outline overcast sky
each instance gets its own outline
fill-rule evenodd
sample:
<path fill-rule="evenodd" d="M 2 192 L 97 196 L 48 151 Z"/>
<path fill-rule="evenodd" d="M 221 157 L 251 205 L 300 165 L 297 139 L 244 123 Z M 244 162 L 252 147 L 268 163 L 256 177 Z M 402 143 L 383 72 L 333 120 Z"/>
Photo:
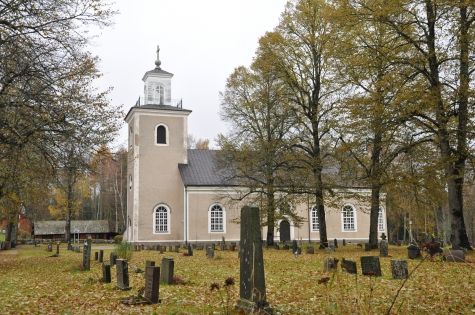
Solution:
<path fill-rule="evenodd" d="M 279 17 L 285 6 L 286 0 L 142 0 L 135 1 L 124 0 L 116 0 L 115 7 L 120 13 L 114 18 L 114 25 L 101 31 L 100 35 L 94 39 L 91 48 L 92 52 L 102 60 L 98 66 L 104 75 L 98 83 L 101 88 L 112 86 L 113 90 L 110 96 L 113 104 L 122 105 L 126 113 L 143 92 L 142 76 L 145 72 L 154 68 L 156 56 L 156 46 L 160 45 L 161 68 L 174 74 L 172 81 L 172 99 L 183 99 L 183 107 L 193 111 L 189 118 L 189 131 L 196 139 L 203 138 L 214 140 L 218 133 L 226 133 L 226 125 L 219 118 L 219 92 L 224 90 L 226 79 L 237 66 L 250 64 L 254 55 L 259 37 L 272 30 L 278 23 Z M 126 145 L 126 128 L 123 127 L 118 144 Z"/>

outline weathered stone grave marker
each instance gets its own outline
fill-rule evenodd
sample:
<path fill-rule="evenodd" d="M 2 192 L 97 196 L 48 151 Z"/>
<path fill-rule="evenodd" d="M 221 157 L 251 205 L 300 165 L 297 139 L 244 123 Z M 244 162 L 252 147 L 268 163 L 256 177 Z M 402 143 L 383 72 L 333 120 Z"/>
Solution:
<path fill-rule="evenodd" d="M 356 262 L 352 260 L 347 260 L 344 258 L 343 257 L 341 264 L 341 268 L 347 272 L 351 274 L 357 274 L 357 269 Z"/>
<path fill-rule="evenodd" d="M 161 262 L 161 267 L 160 282 L 166 284 L 171 284 L 173 283 L 174 269 L 174 262 L 173 258 L 163 258 Z"/>
<path fill-rule="evenodd" d="M 220 250 L 222 251 L 226 250 L 226 245 L 225 238 L 223 235 L 220 245 Z"/>
<path fill-rule="evenodd" d="M 421 253 L 420 249 L 417 245 L 413 244 L 411 244 L 407 247 L 408 253 L 408 258 L 411 259 L 415 259 L 421 257 Z"/>
<path fill-rule="evenodd" d="M 334 247 L 337 248 L 338 248 L 338 241 L 335 237 L 334 242 Z"/>
<path fill-rule="evenodd" d="M 129 283 L 128 264 L 127 260 L 121 259 L 117 259 L 116 262 L 116 267 L 117 283 L 117 287 L 122 290 L 130 290 Z"/>
<path fill-rule="evenodd" d="M 111 252 L 110 255 L 110 260 L 109 258 L 110 264 L 111 266 L 115 266 L 116 265 L 117 255 L 115 252 Z"/>
<path fill-rule="evenodd" d="M 339 260 L 335 258 L 325 258 L 324 263 L 324 272 L 330 272 L 337 269 L 338 263 Z"/>
<path fill-rule="evenodd" d="M 449 250 L 443 253 L 444 260 L 448 262 L 465 262 L 465 254 L 463 250 L 461 250 L 451 249 L 453 250 Z"/>
<path fill-rule="evenodd" d="M 213 246 L 207 246 L 206 249 L 206 257 L 209 258 L 214 258 L 214 250 L 215 250 Z"/>
<path fill-rule="evenodd" d="M 102 282 L 107 283 L 111 283 L 111 268 L 110 264 L 104 263 L 102 265 L 102 271 L 103 275 Z"/>
<path fill-rule="evenodd" d="M 188 244 L 188 254 L 187 252 L 188 256 L 193 256 L 193 249 L 191 244 Z"/>
<path fill-rule="evenodd" d="M 293 240 L 292 243 L 292 253 L 296 254 L 298 251 L 298 245 L 296 240 Z"/>
<path fill-rule="evenodd" d="M 381 269 L 380 264 L 379 257 L 375 256 L 363 256 L 359 259 L 361 259 L 361 266 L 363 275 L 376 276 L 381 276 Z"/>
<path fill-rule="evenodd" d="M 59 256 L 59 252 L 60 244 L 61 243 L 57 242 L 56 247 L 56 256 Z"/>
<path fill-rule="evenodd" d="M 313 246 L 308 246 L 306 250 L 306 253 L 309 254 L 314 254 L 315 252 L 315 250 Z"/>
<path fill-rule="evenodd" d="M 91 241 L 92 240 L 88 239 L 84 242 L 83 251 L 83 256 L 82 269 L 85 270 L 90 270 L 90 265 L 91 247 Z"/>
<path fill-rule="evenodd" d="M 236 245 L 238 245 L 234 242 L 231 242 L 230 245 L 230 251 L 235 251 L 236 249 Z"/>
<path fill-rule="evenodd" d="M 391 267 L 392 275 L 393 279 L 404 279 L 408 278 L 409 273 L 408 272 L 408 264 L 406 260 L 391 260 Z"/>
<path fill-rule="evenodd" d="M 380 257 L 387 257 L 388 255 L 388 242 L 386 240 L 386 235 L 383 233 L 382 232 L 381 239 L 379 246 L 380 252 Z"/>
<path fill-rule="evenodd" d="M 259 212 L 259 208 L 246 206 L 241 209 L 240 242 L 240 298 L 237 304 L 237 308 L 247 313 L 250 313 L 260 309 L 270 309 L 266 299 L 266 293 L 265 278 L 263 256 Z"/>
<path fill-rule="evenodd" d="M 97 261 L 98 261 L 98 253 L 96 250 L 94 253 L 94 260 Z"/>
<path fill-rule="evenodd" d="M 99 253 L 98 261 L 101 263 L 103 262 L 104 251 L 102 250 L 100 250 Z"/>
<path fill-rule="evenodd" d="M 342 245 L 345 246 L 346 246 L 346 241 L 344 238 L 342 241 Z"/>
<path fill-rule="evenodd" d="M 159 293 L 160 267 L 152 266 L 147 266 L 145 272 L 145 283 L 144 298 L 148 301 L 153 304 L 159 303 Z"/>

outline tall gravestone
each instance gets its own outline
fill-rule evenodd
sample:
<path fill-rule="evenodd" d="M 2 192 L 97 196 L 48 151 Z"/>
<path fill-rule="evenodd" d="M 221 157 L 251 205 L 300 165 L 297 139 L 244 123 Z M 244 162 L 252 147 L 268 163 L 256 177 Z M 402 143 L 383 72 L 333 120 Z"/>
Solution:
<path fill-rule="evenodd" d="M 191 244 L 188 244 L 188 254 L 187 252 L 188 256 L 193 256 L 193 249 Z"/>
<path fill-rule="evenodd" d="M 98 252 L 96 252 L 98 251 L 94 252 L 94 260 L 97 261 L 98 259 Z"/>
<path fill-rule="evenodd" d="M 128 264 L 127 260 L 121 259 L 117 259 L 116 262 L 116 267 L 117 283 L 117 287 L 122 290 L 130 290 L 129 283 Z"/>
<path fill-rule="evenodd" d="M 379 246 L 380 252 L 380 257 L 387 257 L 388 255 L 388 243 L 386 239 L 386 235 L 383 233 L 382 232 L 381 239 Z"/>
<path fill-rule="evenodd" d="M 56 245 L 56 255 L 59 256 L 59 251 L 60 245 L 59 241 Z"/>
<path fill-rule="evenodd" d="M 159 303 L 159 293 L 160 267 L 152 266 L 147 266 L 145 272 L 145 283 L 144 298 L 149 301 L 149 302 L 154 304 Z"/>
<path fill-rule="evenodd" d="M 103 263 L 102 265 L 102 269 L 103 275 L 102 282 L 107 283 L 111 283 L 111 268 L 110 264 Z"/>
<path fill-rule="evenodd" d="M 335 237 L 334 242 L 334 247 L 337 248 L 338 248 L 338 241 Z"/>
<path fill-rule="evenodd" d="M 263 256 L 261 234 L 259 212 L 259 208 L 246 206 L 241 209 L 240 240 L 240 299 L 238 300 L 237 307 L 247 313 L 250 313 L 256 310 L 269 308 L 266 298 L 265 278 Z"/>
<path fill-rule="evenodd" d="M 296 240 L 293 240 L 292 243 L 292 253 L 297 253 L 298 249 L 298 245 Z"/>
<path fill-rule="evenodd" d="M 409 275 L 408 270 L 408 264 L 406 260 L 391 260 L 391 267 L 392 275 L 393 279 L 404 279 L 408 278 Z"/>
<path fill-rule="evenodd" d="M 363 275 L 376 276 L 382 276 L 380 264 L 379 257 L 375 256 L 363 256 L 360 258 L 361 262 L 361 266 Z"/>
<path fill-rule="evenodd" d="M 226 248 L 225 238 L 223 235 L 222 240 L 220 246 L 221 251 L 224 251 Z"/>
<path fill-rule="evenodd" d="M 100 250 L 99 253 L 98 261 L 101 263 L 103 262 L 104 251 L 102 250 Z"/>
<path fill-rule="evenodd" d="M 111 252 L 110 255 L 110 260 L 109 258 L 110 264 L 111 266 L 115 266 L 117 258 L 117 254 L 115 252 Z"/>
<path fill-rule="evenodd" d="M 86 240 L 85 240 L 83 248 L 83 256 L 82 269 L 85 270 L 90 270 L 90 266 L 91 248 L 91 241 L 92 240 L 88 239 Z"/>
<path fill-rule="evenodd" d="M 174 269 L 174 260 L 171 258 L 163 258 L 161 262 L 160 282 L 166 284 L 171 284 L 173 283 Z"/>

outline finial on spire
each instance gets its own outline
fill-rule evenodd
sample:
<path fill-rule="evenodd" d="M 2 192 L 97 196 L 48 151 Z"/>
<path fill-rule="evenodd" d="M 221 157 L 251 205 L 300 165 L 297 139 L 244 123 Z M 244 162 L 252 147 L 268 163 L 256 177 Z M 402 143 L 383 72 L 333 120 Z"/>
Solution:
<path fill-rule="evenodd" d="M 157 49 L 156 54 L 157 52 L 157 58 L 155 62 L 156 68 L 159 69 L 160 69 L 161 62 L 159 56 L 160 49 L 159 45 L 157 45 Z"/>

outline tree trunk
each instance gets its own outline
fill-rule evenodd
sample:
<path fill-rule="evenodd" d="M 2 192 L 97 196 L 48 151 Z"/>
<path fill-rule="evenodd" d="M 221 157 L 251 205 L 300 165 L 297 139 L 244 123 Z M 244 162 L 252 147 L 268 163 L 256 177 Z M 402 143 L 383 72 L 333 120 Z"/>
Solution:
<path fill-rule="evenodd" d="M 72 243 L 71 242 L 71 219 L 72 215 L 73 199 L 73 181 L 71 172 L 68 172 L 68 177 L 67 182 L 68 180 L 67 189 L 67 212 L 66 216 L 65 235 L 65 242 L 68 244 Z"/>
<path fill-rule="evenodd" d="M 266 243 L 270 246 L 274 244 L 274 240 L 275 220 L 275 201 L 273 187 L 269 187 L 266 193 L 267 199 L 267 234 Z"/>
<path fill-rule="evenodd" d="M 369 241 L 370 246 L 374 249 L 378 247 L 378 221 L 380 205 L 380 194 L 381 186 L 377 184 L 371 186 L 371 203 L 370 218 Z"/>
<path fill-rule="evenodd" d="M 16 238 L 14 234 L 15 232 L 15 223 L 11 220 L 9 220 L 7 224 L 6 229 L 5 241 L 10 242 L 14 241 Z M 14 246 L 14 244 L 11 245 Z"/>
<path fill-rule="evenodd" d="M 321 170 L 315 168 L 314 175 L 316 183 L 315 194 L 315 198 L 316 204 L 319 223 L 320 248 L 324 248 L 328 247 L 327 231 L 326 226 L 325 210 L 324 206 L 323 193 L 323 185 L 322 181 Z"/>

